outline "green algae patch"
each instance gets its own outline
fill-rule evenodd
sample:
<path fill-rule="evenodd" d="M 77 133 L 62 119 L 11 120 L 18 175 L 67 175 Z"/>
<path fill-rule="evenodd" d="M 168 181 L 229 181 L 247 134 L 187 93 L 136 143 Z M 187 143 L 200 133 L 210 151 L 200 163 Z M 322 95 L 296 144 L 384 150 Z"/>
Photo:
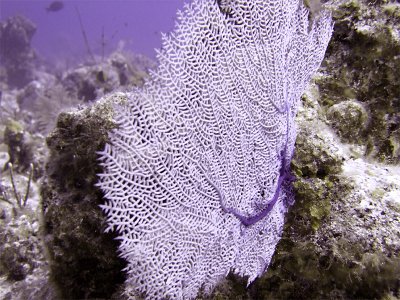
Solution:
<path fill-rule="evenodd" d="M 302 218 L 302 222 L 305 226 L 305 231 L 314 231 L 318 230 L 322 221 L 329 216 L 330 212 L 331 191 L 327 184 L 321 179 L 316 178 L 311 180 L 299 180 L 294 183 L 294 188 L 296 192 L 296 201 L 302 207 L 297 212 L 297 218 Z"/>
<path fill-rule="evenodd" d="M 8 151 L 10 158 L 10 163 L 17 165 L 24 164 L 25 157 L 27 148 L 23 146 L 24 142 L 24 137 L 25 131 L 21 123 L 14 120 L 9 120 L 6 125 L 4 132 L 4 136 L 3 138 L 4 142 L 8 147 Z"/>
<path fill-rule="evenodd" d="M 342 163 L 342 158 L 336 154 L 332 148 L 329 145 L 330 140 L 326 140 L 323 136 L 318 136 L 309 128 L 304 128 L 299 134 L 296 140 L 296 144 L 295 153 L 291 165 L 292 170 L 298 177 L 311 178 L 315 177 L 323 179 L 329 174 L 336 174 L 341 171 Z"/>
<path fill-rule="evenodd" d="M 20 122 L 13 120 L 8 120 L 4 132 L 4 142 L 8 147 L 9 162 L 13 165 L 13 169 L 18 172 L 24 172 L 30 170 L 30 164 L 33 163 L 36 167 L 40 164 L 37 160 L 39 155 L 36 153 L 38 148 L 38 142 L 23 126 Z M 35 180 L 40 177 L 42 173 L 41 167 L 35 169 L 34 176 Z M 7 164 L 4 168 L 8 168 Z M 42 141 L 40 139 L 39 143 Z"/>

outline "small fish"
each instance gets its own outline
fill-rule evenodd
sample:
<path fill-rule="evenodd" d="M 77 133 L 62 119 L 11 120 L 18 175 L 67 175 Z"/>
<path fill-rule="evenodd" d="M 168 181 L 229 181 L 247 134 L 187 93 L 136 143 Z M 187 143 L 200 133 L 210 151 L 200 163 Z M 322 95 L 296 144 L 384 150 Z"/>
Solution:
<path fill-rule="evenodd" d="M 46 9 L 47 12 L 52 12 L 61 11 L 59 10 L 63 9 L 64 5 L 62 1 L 53 1 Z"/>

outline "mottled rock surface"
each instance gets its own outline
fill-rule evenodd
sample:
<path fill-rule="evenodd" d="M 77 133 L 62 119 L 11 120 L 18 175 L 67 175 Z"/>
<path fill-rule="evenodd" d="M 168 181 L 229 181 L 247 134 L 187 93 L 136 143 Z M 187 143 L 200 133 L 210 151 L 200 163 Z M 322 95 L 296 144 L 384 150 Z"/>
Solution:
<path fill-rule="evenodd" d="M 355 139 L 339 129 L 340 134 L 344 141 L 352 141 L 365 146 L 363 154 L 389 163 L 398 163 L 400 159 L 400 82 L 398 78 L 400 67 L 400 23 L 399 4 L 390 1 L 341 0 L 332 2 L 335 25 L 332 39 L 325 58 L 326 73 L 317 82 L 320 87 L 321 95 L 321 103 L 324 109 L 328 110 L 333 106 L 350 101 L 355 101 L 363 106 L 367 117 L 367 121 L 364 128 L 355 128 L 359 133 Z M 342 126 L 350 128 L 355 121 L 351 113 L 341 113 L 345 117 L 341 120 Z"/>
<path fill-rule="evenodd" d="M 89 108 L 68 113 L 62 113 L 58 118 L 56 129 L 47 138 L 47 144 L 50 150 L 50 156 L 46 166 L 46 175 L 41 190 L 43 205 L 44 238 L 50 257 L 51 278 L 59 289 L 59 297 L 68 299 L 85 298 L 109 298 L 120 284 L 124 281 L 124 261 L 117 257 L 117 245 L 114 234 L 103 234 L 106 226 L 104 217 L 99 206 L 103 202 L 101 193 L 95 186 L 100 167 L 97 163 L 97 151 L 101 150 L 108 139 L 107 132 L 115 126 L 112 120 L 112 103 L 125 101 L 124 97 L 117 93 Z"/>
<path fill-rule="evenodd" d="M 330 126 L 334 129 L 338 136 L 344 141 L 352 143 L 357 142 L 362 142 L 361 136 L 364 134 L 367 128 L 368 114 L 366 110 L 362 104 L 356 101 L 348 100 L 332 105 L 327 111 L 327 118 L 330 122 Z"/>

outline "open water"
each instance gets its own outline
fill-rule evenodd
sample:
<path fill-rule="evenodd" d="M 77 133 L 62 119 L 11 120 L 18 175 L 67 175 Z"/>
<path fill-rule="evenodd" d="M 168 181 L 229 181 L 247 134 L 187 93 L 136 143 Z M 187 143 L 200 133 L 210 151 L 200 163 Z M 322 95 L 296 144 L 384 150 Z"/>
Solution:
<path fill-rule="evenodd" d="M 0 21 L 3 21 L 9 17 L 18 14 L 25 16 L 37 25 L 37 30 L 32 40 L 32 46 L 40 56 L 48 60 L 66 59 L 75 61 L 88 55 L 83 36 L 84 30 L 92 52 L 98 55 L 107 54 L 122 46 L 126 49 L 155 58 L 155 48 L 161 48 L 161 32 L 170 32 L 174 27 L 177 10 L 183 8 L 184 0 L 79 0 L 57 1 L 29 0 L 0 0 Z M 79 14 L 82 21 L 82 27 L 79 21 Z"/>

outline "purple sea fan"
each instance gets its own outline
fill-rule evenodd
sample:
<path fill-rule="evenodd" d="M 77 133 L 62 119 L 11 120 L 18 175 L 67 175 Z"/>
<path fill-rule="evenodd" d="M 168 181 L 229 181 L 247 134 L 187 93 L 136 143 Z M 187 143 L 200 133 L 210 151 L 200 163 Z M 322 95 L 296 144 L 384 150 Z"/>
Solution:
<path fill-rule="evenodd" d="M 109 230 L 116 229 L 119 234 L 121 255 L 127 260 L 128 283 L 149 298 L 193 299 L 202 286 L 207 293 L 231 271 L 248 278 L 249 283 L 262 274 L 268 266 L 280 237 L 287 208 L 293 197 L 290 191 L 289 167 L 296 135 L 295 116 L 301 95 L 311 76 L 319 67 L 332 32 L 331 14 L 324 10 L 309 24 L 308 11 L 300 1 L 255 0 L 251 1 L 234 0 L 223 3 L 212 0 L 194 0 L 191 5 L 186 6 L 173 33 L 163 37 L 163 48 L 158 54 L 159 66 L 142 89 L 130 93 L 128 104 L 116 107 L 115 120 L 119 127 L 110 134 L 110 142 L 100 154 L 104 173 L 100 174 L 99 185 L 105 195 L 106 202 L 102 207 L 107 216 Z"/>

